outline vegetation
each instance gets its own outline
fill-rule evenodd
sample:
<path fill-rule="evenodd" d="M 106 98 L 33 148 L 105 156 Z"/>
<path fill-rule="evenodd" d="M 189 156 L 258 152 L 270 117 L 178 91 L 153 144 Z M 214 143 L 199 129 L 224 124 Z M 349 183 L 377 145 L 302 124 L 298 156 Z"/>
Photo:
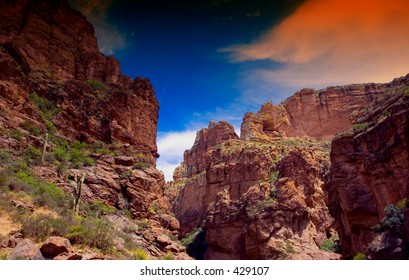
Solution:
<path fill-rule="evenodd" d="M 340 244 L 331 239 L 325 239 L 323 243 L 320 248 L 321 250 L 328 251 L 340 254 L 341 253 L 341 249 Z"/>
<path fill-rule="evenodd" d="M 133 250 L 131 254 L 131 258 L 134 260 L 147 260 L 148 258 L 148 257 L 147 253 L 143 250 L 138 248 L 139 249 Z"/>
<path fill-rule="evenodd" d="M 31 134 L 36 135 L 34 136 L 39 136 L 41 132 L 40 129 L 35 126 L 31 121 L 27 120 L 23 122 L 22 127 L 26 130 Z"/>
<path fill-rule="evenodd" d="M 91 166 L 95 164 L 94 160 L 90 157 L 91 151 L 87 143 L 77 141 L 70 143 L 60 139 L 58 139 L 54 136 L 51 138 L 55 145 L 52 151 L 52 158 L 54 158 L 59 162 L 63 164 L 69 168 L 78 168 L 82 166 Z"/>
<path fill-rule="evenodd" d="M 367 122 L 363 122 L 361 123 L 357 123 L 352 125 L 352 128 L 354 132 L 360 131 L 366 129 L 369 125 L 369 123 Z"/>
<path fill-rule="evenodd" d="M 52 122 L 52 120 L 60 111 L 59 107 L 58 109 L 56 105 L 56 104 L 50 100 L 41 97 L 36 93 L 35 92 L 30 95 L 30 99 L 34 104 L 38 111 L 38 112 L 42 119 L 49 132 L 54 133 L 56 129 L 55 128 Z"/>
<path fill-rule="evenodd" d="M 382 219 L 381 223 L 376 226 L 375 227 L 375 231 L 381 232 L 385 231 L 389 231 L 390 232 L 398 235 L 403 234 L 404 221 L 404 217 L 403 210 L 406 205 L 406 200 L 403 202 L 398 202 L 398 205 L 400 205 L 400 207 L 396 205 L 391 204 L 385 207 L 384 211 L 386 216 Z"/>
<path fill-rule="evenodd" d="M 365 254 L 361 253 L 356 254 L 353 258 L 353 260 L 366 260 L 366 258 Z"/>
<path fill-rule="evenodd" d="M 207 248 L 207 244 L 205 238 L 205 229 L 202 227 L 200 227 L 195 229 L 184 237 L 181 241 L 182 245 L 186 246 L 186 251 L 189 255 L 195 259 L 199 260 L 203 260 L 204 259 L 204 255 Z"/>
<path fill-rule="evenodd" d="M 10 156 L 8 152 L 4 151 L 1 151 L 0 149 L 0 164 L 8 163 L 8 162 L 10 158 Z"/>
<path fill-rule="evenodd" d="M 94 79 L 90 80 L 85 81 L 86 84 L 91 87 L 94 91 L 95 97 L 99 100 L 104 102 L 108 102 L 109 101 L 111 97 L 109 93 L 110 89 L 110 87 L 104 83 L 98 80 Z"/>

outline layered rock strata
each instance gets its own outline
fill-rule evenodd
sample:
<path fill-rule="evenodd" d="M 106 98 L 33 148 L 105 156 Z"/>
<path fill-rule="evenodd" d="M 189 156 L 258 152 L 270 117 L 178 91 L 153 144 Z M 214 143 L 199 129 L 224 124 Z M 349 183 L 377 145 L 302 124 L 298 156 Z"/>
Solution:
<path fill-rule="evenodd" d="M 244 117 L 241 129 L 241 137 L 244 139 L 250 139 L 256 137 L 278 138 L 283 137 L 293 137 L 331 140 L 337 132 L 341 132 L 347 129 L 351 126 L 351 122 L 350 115 L 356 110 L 371 103 L 381 96 L 389 84 L 357 84 L 353 85 L 330 87 L 320 90 L 304 89 L 296 93 L 283 102 L 276 106 L 269 102 L 263 105 L 258 113 L 247 113 Z"/>

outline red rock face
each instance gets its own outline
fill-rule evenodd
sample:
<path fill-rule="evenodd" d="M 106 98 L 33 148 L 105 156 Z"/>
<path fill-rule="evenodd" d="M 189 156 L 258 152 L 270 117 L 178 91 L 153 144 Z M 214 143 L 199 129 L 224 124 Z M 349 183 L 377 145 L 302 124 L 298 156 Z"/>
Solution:
<path fill-rule="evenodd" d="M 179 223 L 170 212 L 170 204 L 164 193 L 165 183 L 163 173 L 155 169 L 157 155 L 156 138 L 159 106 L 153 88 L 148 79 L 138 77 L 134 80 L 121 74 L 118 61 L 99 52 L 92 25 L 79 13 L 71 9 L 65 0 L 13 1 L 0 1 L 0 148 L 18 160 L 27 147 L 43 148 L 44 136 L 48 132 L 47 154 L 54 156 L 56 147 L 67 148 L 59 141 L 87 143 L 86 154 L 93 144 L 101 144 L 107 151 L 90 154 L 92 166 L 79 166 L 74 168 L 67 162 L 59 161 L 66 170 L 59 170 L 54 157 L 39 165 L 35 162 L 29 166 L 36 175 L 63 188 L 67 194 L 73 194 L 73 188 L 67 181 L 67 177 L 85 173 L 81 201 L 88 205 L 98 201 L 115 208 L 122 213 L 127 213 L 131 218 L 110 214 L 111 222 L 121 231 L 136 225 L 130 218 L 134 219 L 147 228 L 143 236 L 132 235 L 136 242 L 152 256 L 158 258 L 172 252 L 176 258 L 189 258 L 184 252 L 184 247 L 164 236 L 177 235 Z M 79 255 L 69 255 L 61 258 L 77 258 Z M 20 135 L 13 138 L 12 133 Z M 117 152 L 122 156 L 113 156 Z"/>
<path fill-rule="evenodd" d="M 61 135 L 88 142 L 101 141 L 110 143 L 115 142 L 137 146 L 141 152 L 148 156 L 152 164 L 157 158 L 156 135 L 159 107 L 153 87 L 147 79 L 137 78 L 133 81 L 128 77 L 120 74 L 120 66 L 115 58 L 106 56 L 99 52 L 98 46 L 93 27 L 84 16 L 70 8 L 66 1 L 37 1 L 19 0 L 17 1 L 7 1 L 0 6 L 0 83 L 1 95 L 7 102 L 23 106 L 15 108 L 19 114 L 24 113 L 29 119 L 43 122 L 34 112 L 28 99 L 33 92 L 54 102 L 62 111 L 52 121 Z"/>
<path fill-rule="evenodd" d="M 337 222 L 337 228 L 340 235 L 344 257 L 349 258 L 359 253 L 367 253 L 371 243 L 376 235 L 374 228 L 379 223 L 385 215 L 384 210 L 387 205 L 395 204 L 405 198 L 409 198 L 409 104 L 409 99 L 406 93 L 409 82 L 407 77 L 396 81 L 385 97 L 362 111 L 355 121 L 360 125 L 350 132 L 335 138 L 332 144 L 331 160 L 332 164 L 329 187 L 330 209 Z M 396 252 L 388 255 L 383 254 L 382 258 L 396 258 Z M 400 239 L 407 240 L 408 235 L 404 234 Z"/>
<path fill-rule="evenodd" d="M 207 245 L 204 255 L 205 259 L 261 259 L 300 258 L 304 259 L 319 258 L 338 258 L 338 255 L 325 252 L 319 249 L 323 242 L 332 231 L 332 221 L 325 203 L 325 196 L 322 189 L 324 170 L 328 163 L 328 154 L 321 144 L 294 139 L 279 141 L 244 141 L 237 138 L 231 125 L 224 122 L 210 124 L 208 129 L 204 129 L 198 132 L 195 143 L 191 150 L 185 152 L 184 161 L 175 174 L 175 180 L 170 187 L 179 188 L 179 193 L 174 203 L 174 211 L 180 223 L 179 235 L 184 236 L 200 228 L 204 231 Z"/>
<path fill-rule="evenodd" d="M 296 93 L 277 106 L 274 106 L 271 102 L 263 105 L 257 114 L 247 113 L 244 117 L 241 129 L 241 137 L 244 139 L 250 139 L 256 137 L 266 137 L 270 138 L 285 137 L 296 137 L 331 140 L 337 132 L 341 132 L 347 129 L 351 126 L 350 114 L 363 106 L 369 104 L 382 94 L 387 86 L 386 84 L 361 84 L 338 87 L 331 87 L 317 91 L 310 89 L 304 89 Z"/>

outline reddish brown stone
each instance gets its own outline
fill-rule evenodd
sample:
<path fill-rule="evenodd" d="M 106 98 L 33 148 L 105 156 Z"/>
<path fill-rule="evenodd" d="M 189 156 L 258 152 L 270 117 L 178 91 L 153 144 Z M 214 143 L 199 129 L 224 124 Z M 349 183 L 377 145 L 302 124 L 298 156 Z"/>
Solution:
<path fill-rule="evenodd" d="M 40 248 L 40 250 L 43 256 L 47 258 L 51 258 L 51 259 L 63 253 L 71 253 L 72 251 L 71 245 L 69 240 L 68 239 L 56 236 L 52 236 L 48 238 L 47 239 Z"/>

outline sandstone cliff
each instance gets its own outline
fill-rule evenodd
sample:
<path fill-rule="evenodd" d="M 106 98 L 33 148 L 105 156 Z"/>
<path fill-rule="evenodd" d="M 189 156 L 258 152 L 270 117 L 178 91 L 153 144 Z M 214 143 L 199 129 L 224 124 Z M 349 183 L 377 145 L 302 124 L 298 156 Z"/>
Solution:
<path fill-rule="evenodd" d="M 324 193 L 322 189 L 324 182 L 323 176 L 328 165 L 328 143 L 308 141 L 290 138 L 279 141 L 258 140 L 248 141 L 239 140 L 232 126 L 225 122 L 211 122 L 208 129 L 203 129 L 197 133 L 196 141 L 191 150 L 185 152 L 183 164 L 175 171 L 175 180 L 170 187 L 179 189 L 179 193 L 174 203 L 174 212 L 180 223 L 180 237 L 191 238 L 192 234 L 198 239 L 204 236 L 204 243 L 195 256 L 209 259 L 320 259 L 338 258 L 337 254 L 319 250 L 325 240 L 334 234 L 332 227 L 333 221 L 326 206 Z"/>
<path fill-rule="evenodd" d="M 350 115 L 356 110 L 371 103 L 382 95 L 388 84 L 357 84 L 347 86 L 329 87 L 322 90 L 304 89 L 296 93 L 277 106 L 275 106 L 270 102 L 263 105 L 258 113 L 247 113 L 244 117 L 241 129 L 241 137 L 244 139 L 250 139 L 256 137 L 295 137 L 330 140 L 337 132 L 341 132 L 347 129 L 351 126 L 351 122 Z"/>
<path fill-rule="evenodd" d="M 149 154 L 152 162 L 157 154 L 156 141 L 156 132 L 159 106 L 153 88 L 147 79 L 136 78 L 133 82 L 129 77 L 120 74 L 120 67 L 116 58 L 103 56 L 99 51 L 93 27 L 81 14 L 71 9 L 66 1 L 38 1 L 20 0 L 18 1 L 2 1 L 0 8 L 0 42 L 1 60 L 0 87 L 3 97 L 20 112 L 24 111 L 31 122 L 36 120 L 35 114 L 29 114 L 32 109 L 28 103 L 29 96 L 34 92 L 41 96 L 53 101 L 63 111 L 51 121 L 58 128 L 60 133 L 65 136 L 90 142 L 97 140 L 108 142 L 116 141 L 135 145 L 144 153 Z"/>
<path fill-rule="evenodd" d="M 120 243 L 128 240 L 146 251 L 153 258 L 160 258 L 170 254 L 177 258 L 187 258 L 183 247 L 169 237 L 176 236 L 179 224 L 170 212 L 170 205 L 164 194 L 165 183 L 163 173 L 155 169 L 157 155 L 156 138 L 159 106 L 153 88 L 148 79 L 138 78 L 132 79 L 120 73 L 120 67 L 117 59 L 100 54 L 92 25 L 78 12 L 71 9 L 66 0 L 12 1 L 0 1 L 0 146 L 1 150 L 0 161 L 0 190 L 6 204 L 0 206 L 0 216 L 10 212 L 16 221 L 16 230 L 7 238 L 11 239 L 38 236 L 24 228 L 23 218 L 34 223 L 38 218 L 37 211 L 49 213 L 54 211 L 59 213 L 46 216 L 43 220 L 56 219 L 67 224 L 67 233 L 63 229 L 56 233 L 68 237 L 73 242 L 84 242 L 84 237 L 75 237 L 75 228 L 81 226 L 98 207 L 98 217 L 108 224 L 119 234 L 127 233 Z M 55 185 L 64 190 L 68 202 L 74 194 L 75 183 L 73 177 L 85 174 L 80 207 L 81 222 L 65 218 L 67 208 L 44 196 L 47 192 L 36 189 L 51 188 L 49 196 L 60 194 Z M 24 199 L 15 199 L 15 192 L 27 193 Z M 29 211 L 20 217 L 15 207 Z M 121 256 L 129 257 L 131 253 L 122 251 Z M 7 246 L 15 246 L 17 242 L 9 241 Z"/>
<path fill-rule="evenodd" d="M 350 131 L 334 139 L 332 144 L 330 181 L 328 188 L 331 213 L 335 218 L 342 245 L 342 252 L 345 258 L 351 258 L 360 252 L 372 258 L 400 259 L 408 257 L 407 245 L 409 233 L 404 231 L 404 227 L 408 228 L 408 212 L 405 203 L 409 196 L 409 122 L 409 100 L 408 96 L 409 76 L 404 78 L 396 79 L 387 90 L 384 97 L 362 110 L 355 118 L 355 124 Z M 388 213 L 384 211 L 387 206 L 391 209 L 395 209 L 396 213 L 392 216 L 386 217 Z M 380 229 L 389 223 L 387 233 L 380 233 Z M 395 233 L 391 234 L 391 225 L 401 228 L 394 228 Z"/>

